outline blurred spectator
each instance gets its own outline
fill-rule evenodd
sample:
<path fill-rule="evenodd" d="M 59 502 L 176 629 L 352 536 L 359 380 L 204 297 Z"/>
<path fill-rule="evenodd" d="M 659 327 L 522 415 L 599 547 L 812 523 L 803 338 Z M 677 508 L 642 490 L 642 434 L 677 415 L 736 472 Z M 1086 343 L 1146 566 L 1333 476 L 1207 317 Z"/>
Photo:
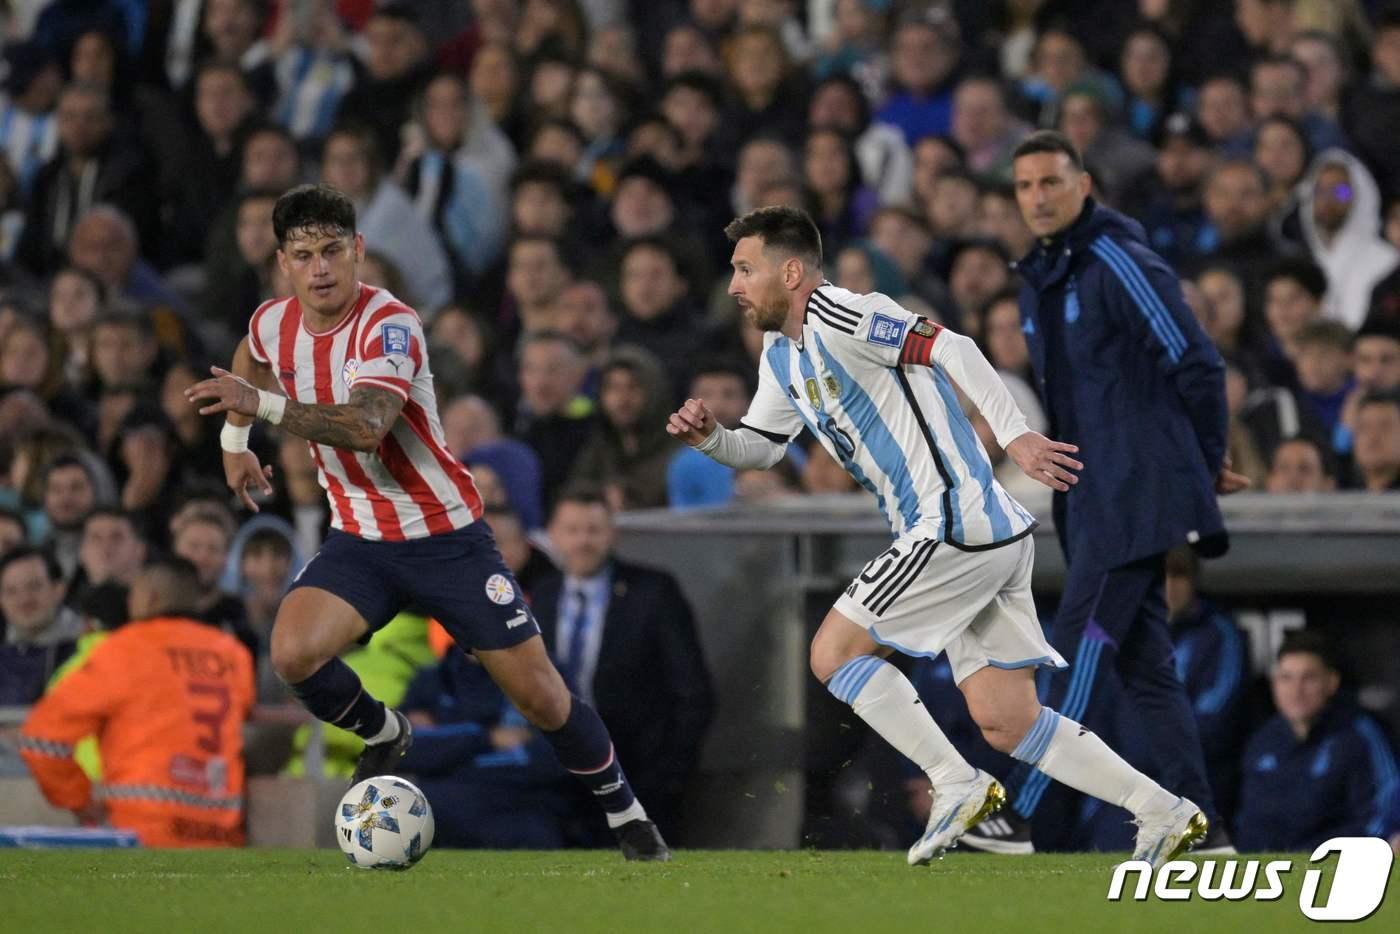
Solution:
<path fill-rule="evenodd" d="M 530 161 L 521 165 L 511 177 L 509 219 L 512 233 L 517 237 L 535 237 L 562 238 L 571 234 L 570 227 L 576 212 L 576 187 L 569 172 L 552 162 Z"/>
<path fill-rule="evenodd" d="M 893 297 L 902 297 L 908 293 L 909 287 L 901 272 L 887 254 L 868 241 L 858 240 L 836 254 L 832 279 L 840 287 L 863 294 L 878 292 Z"/>
<path fill-rule="evenodd" d="M 365 48 L 364 71 L 348 94 L 341 100 L 337 113 L 337 124 L 358 123 L 372 128 L 376 145 L 375 150 L 389 167 L 396 163 L 401 142 L 400 129 L 409 119 L 413 102 L 418 99 L 431 74 L 428 45 L 412 3 L 393 2 L 378 7 L 364 29 Z"/>
<path fill-rule="evenodd" d="M 1069 86 L 1061 95 L 1058 126 L 1081 153 L 1086 163 L 1093 167 L 1093 179 L 1102 198 L 1110 204 L 1118 205 L 1135 184 L 1153 170 L 1156 160 L 1156 151 L 1120 124 L 1117 99 L 1105 86 L 1096 81 L 1082 81 Z"/>
<path fill-rule="evenodd" d="M 338 189 L 355 202 L 358 230 L 364 237 L 367 249 L 382 253 L 398 267 L 420 305 L 420 310 L 426 319 L 452 299 L 451 272 L 447 257 L 430 223 L 420 216 L 401 187 L 383 175 L 383 167 L 373 133 L 366 129 L 353 127 L 334 131 L 327 139 L 322 155 L 322 176 L 324 182 Z"/>
<path fill-rule="evenodd" d="M 259 676 L 259 696 L 283 696 L 274 681 L 275 674 L 270 663 L 270 646 L 272 629 L 280 605 L 295 572 L 293 546 L 287 535 L 273 527 L 263 525 L 244 537 L 230 557 L 236 558 L 239 589 L 246 614 L 248 630 L 258 639 L 253 651 Z M 274 677 L 262 677 L 264 671 Z"/>
<path fill-rule="evenodd" d="M 1219 163 L 1207 179 L 1203 202 L 1211 232 L 1205 235 L 1211 251 L 1211 262 L 1226 262 L 1234 266 L 1245 283 L 1247 301 L 1257 302 L 1260 298 L 1265 271 L 1277 261 L 1282 251 L 1267 229 L 1269 184 L 1267 177 L 1257 165 L 1242 158 L 1234 158 Z"/>
<path fill-rule="evenodd" d="M 1168 117 L 1182 103 L 1172 51 L 1173 40 L 1160 26 L 1144 22 L 1129 33 L 1122 44 L 1119 67 L 1126 98 L 1127 127 L 1140 139 L 1151 141 L 1157 139 Z"/>
<path fill-rule="evenodd" d="M 1355 381 L 1351 373 L 1351 335 L 1345 326 L 1333 321 L 1319 321 L 1305 326 L 1298 335 L 1296 364 L 1302 399 L 1309 404 L 1336 451 L 1343 452 L 1347 445 L 1338 441 L 1339 431 L 1345 432 L 1341 419 L 1343 405 L 1355 387 Z"/>
<path fill-rule="evenodd" d="M 121 420 L 116 443 L 107 458 L 116 467 L 120 485 L 119 498 L 122 508 L 130 513 L 147 540 L 162 547 L 168 542 L 170 516 L 179 498 L 187 492 L 189 462 L 181 458 L 181 446 L 172 423 L 156 405 L 141 400 Z"/>
<path fill-rule="evenodd" d="M 977 238 L 967 240 L 955 246 L 950 253 L 948 282 L 950 291 L 960 310 L 964 330 L 975 338 L 980 332 L 982 313 L 988 302 L 1011 284 L 1010 258 L 998 241 Z"/>
<path fill-rule="evenodd" d="M 314 554 L 319 548 L 329 523 L 326 495 L 320 486 L 318 466 L 312 456 L 310 445 L 303 439 L 287 434 L 280 439 L 277 450 L 278 475 L 287 496 L 290 519 L 296 531 L 296 543 L 303 554 Z"/>
<path fill-rule="evenodd" d="M 243 812 L 244 770 L 242 728 L 253 703 L 253 672 L 250 654 L 235 641 L 186 615 L 197 590 L 194 570 L 184 561 L 166 560 L 149 565 L 137 578 L 128 599 L 131 620 L 97 646 L 82 666 L 58 683 L 33 709 L 23 729 L 20 749 L 49 802 L 73 811 L 83 824 L 104 824 L 136 831 L 145 846 L 172 847 L 240 846 L 244 841 Z M 97 735 L 103 766 L 102 798 L 94 797 L 92 783 L 72 759 L 74 743 L 88 735 Z"/>
<path fill-rule="evenodd" d="M 934 179 L 929 197 L 922 204 L 924 215 L 935 238 L 942 240 L 952 240 L 972 235 L 979 194 L 978 182 L 966 170 L 957 169 L 944 172 Z"/>
<path fill-rule="evenodd" d="M 507 251 L 506 290 L 512 312 L 513 333 L 509 333 L 507 338 L 554 330 L 557 324 L 557 303 L 562 291 L 572 279 L 572 272 L 565 258 L 563 244 L 555 238 L 534 235 L 516 237 Z"/>
<path fill-rule="evenodd" d="M 727 40 L 724 47 L 725 70 L 734 97 L 724 116 L 725 124 L 740 142 L 745 141 L 760 133 L 773 133 L 792 145 L 799 139 L 805 114 L 800 110 L 787 106 L 788 101 L 805 99 L 806 93 L 801 74 L 794 65 L 778 31 L 763 25 L 740 26 Z"/>
<path fill-rule="evenodd" d="M 502 436 L 498 414 L 486 400 L 478 396 L 466 395 L 452 401 L 442 410 L 442 420 L 449 447 L 474 469 L 483 464 L 499 475 L 506 490 L 508 502 L 530 531 L 544 525 L 542 471 L 540 460 L 531 447 L 520 440 Z"/>
<path fill-rule="evenodd" d="M 612 353 L 600 372 L 599 421 L 589 442 L 580 450 L 571 475 L 571 481 L 603 490 L 614 511 L 664 507 L 667 503 L 667 467 L 678 445 L 665 430 L 666 416 L 672 405 L 671 389 L 658 360 L 640 347 L 621 346 Z"/>
<path fill-rule="evenodd" d="M 846 470 L 844 466 L 832 457 L 821 444 L 810 444 L 806 452 L 807 456 L 801 471 L 801 488 L 804 493 L 815 494 L 848 493 L 859 489 L 855 481 Z"/>
<path fill-rule="evenodd" d="M 1355 151 L 1373 172 L 1382 190 L 1392 193 L 1400 182 L 1400 154 L 1393 143 L 1400 131 L 1400 8 L 1386 7 L 1374 17 L 1370 51 L 1371 73 L 1355 83 L 1344 104 L 1342 120 Z"/>
<path fill-rule="evenodd" d="M 1187 113 L 1177 113 L 1166 117 L 1162 123 L 1153 172 L 1143 174 L 1124 196 L 1125 206 L 1143 225 L 1153 249 L 1169 262 L 1179 265 L 1186 259 L 1207 253 L 1211 245 L 1202 201 L 1203 187 L 1212 162 L 1210 141 L 1203 127 Z"/>
<path fill-rule="evenodd" d="M 1400 392 L 1393 391 L 1373 394 L 1362 399 L 1358 405 L 1353 444 L 1353 459 L 1355 471 L 1356 486 L 1369 492 L 1400 491 Z"/>
<path fill-rule="evenodd" d="M 687 72 L 707 74 L 713 77 L 719 77 L 723 69 L 720 58 L 706 31 L 693 22 L 681 22 L 669 29 L 662 40 L 660 68 L 661 76 L 668 80 Z"/>
<path fill-rule="evenodd" d="M 463 79 L 453 75 L 439 75 L 427 84 L 419 104 L 421 124 L 409 124 L 409 141 L 401 154 L 398 175 L 421 216 L 430 223 L 450 256 L 458 290 L 484 272 L 499 252 L 505 226 L 502 215 L 506 182 L 515 160 L 513 146 L 482 116 L 474 126 L 467 122 L 480 112 Z"/>
<path fill-rule="evenodd" d="M 1385 829 L 1396 788 L 1397 764 L 1385 736 L 1372 718 L 1338 696 L 1340 677 L 1327 642 L 1315 631 L 1299 630 L 1286 635 L 1270 678 L 1276 714 L 1250 737 L 1242 757 L 1243 777 L 1233 831 L 1235 841 L 1242 851 L 1308 851 L 1332 837 L 1378 835 Z"/>
<path fill-rule="evenodd" d="M 549 535 L 560 556 L 561 572 L 539 580 L 534 591 L 534 609 L 546 643 L 566 680 L 581 697 L 594 703 L 610 727 L 618 758 L 629 762 L 629 779 L 663 833 L 680 834 L 682 795 L 698 764 L 701 744 L 713 712 L 713 693 L 688 601 L 671 575 L 622 561 L 612 553 L 616 534 L 610 509 L 599 492 L 577 489 L 564 493 L 551 516 Z"/>
<path fill-rule="evenodd" d="M 246 607 L 241 600 L 221 589 L 220 581 L 227 563 L 236 526 L 227 508 L 216 502 L 207 500 L 193 500 L 181 508 L 170 520 L 171 553 L 191 563 L 198 575 L 197 600 L 186 609 L 205 622 L 233 636 L 256 656 L 259 650 L 259 638 L 249 627 Z"/>
<path fill-rule="evenodd" d="M 1004 181 L 1010 178 L 1011 151 L 1030 128 L 1014 118 L 1009 108 L 1006 90 L 1000 81 L 988 76 L 973 76 L 961 81 L 954 92 L 951 135 L 965 150 L 967 168 L 981 176 L 993 176 Z"/>
<path fill-rule="evenodd" d="M 59 64 L 41 44 L 33 42 L 15 42 L 3 49 L 8 69 L 1 84 L 5 99 L 0 104 L 0 148 L 15 173 L 21 192 L 28 193 L 42 166 L 54 156 L 58 144 L 57 123 L 53 111 L 64 79 Z"/>
<path fill-rule="evenodd" d="M 953 90 L 961 60 L 961 44 L 956 22 L 943 10 L 934 7 L 926 15 L 906 19 L 894 30 L 891 47 L 891 76 L 896 90 L 878 112 L 877 119 L 902 129 L 907 143 L 912 146 L 923 136 L 946 134 L 952 129 Z"/>
<path fill-rule="evenodd" d="M 1331 454 L 1318 442 L 1308 437 L 1296 437 L 1282 441 L 1275 449 L 1265 487 L 1268 493 L 1313 493 L 1330 491 L 1336 489 L 1335 471 L 1331 464 Z"/>
<path fill-rule="evenodd" d="M 1287 116 L 1300 122 L 1306 131 L 1313 150 L 1319 152 L 1331 148 L 1345 146 L 1346 141 L 1338 125 L 1328 117 L 1309 111 L 1307 105 L 1307 70 L 1300 62 L 1285 55 L 1263 58 L 1255 62 L 1250 71 L 1250 106 L 1255 122 L 1275 116 Z"/>
<path fill-rule="evenodd" d="M 0 705 L 27 705 L 38 699 L 51 676 L 71 653 L 81 632 L 81 621 L 74 611 L 62 605 L 66 582 L 52 553 L 29 547 L 11 549 L 0 560 L 0 611 L 6 623 L 4 642 L 0 647 Z"/>
<path fill-rule="evenodd" d="M 194 118 L 181 132 L 161 141 L 163 149 L 159 154 L 163 231 L 159 259 L 166 267 L 199 260 L 210 219 L 218 216 L 228 205 L 239 181 L 242 138 L 251 130 L 257 103 L 241 69 L 234 64 L 209 62 L 199 67 L 194 80 Z M 154 251 L 156 245 L 147 243 L 147 253 Z"/>
<path fill-rule="evenodd" d="M 485 44 L 474 53 L 468 80 L 472 94 L 480 102 L 489 118 L 516 145 L 521 139 L 525 117 L 519 103 L 521 76 L 516 57 L 507 43 L 492 41 Z"/>
<path fill-rule="evenodd" d="M 254 91 L 260 104 L 265 106 L 274 99 L 275 87 L 270 44 L 260 36 L 265 18 L 265 5 L 259 0 L 209 0 L 203 6 L 203 18 L 195 50 L 195 68 L 210 62 L 238 67 L 244 74 L 249 85 Z"/>
<path fill-rule="evenodd" d="M 584 394 L 596 400 L 599 372 L 607 356 L 619 326 L 618 318 L 611 305 L 606 292 L 598 283 L 587 280 L 578 280 L 563 288 L 557 304 L 557 329 L 576 343 L 585 356 L 589 368 L 583 387 Z"/>
<path fill-rule="evenodd" d="M 851 140 L 836 129 L 817 129 L 808 132 L 804 148 L 803 173 L 809 210 L 821 234 L 823 250 L 834 255 L 844 244 L 857 237 L 866 229 L 877 202 L 875 193 L 863 185 L 856 154 Z"/>
<path fill-rule="evenodd" d="M 83 524 L 88 514 L 100 504 L 97 484 L 86 462 L 74 454 L 64 454 L 48 463 L 43 473 L 42 504 L 48 530 L 47 544 L 61 569 L 64 580 L 71 580 L 77 569 Z"/>
<path fill-rule="evenodd" d="M 1299 351 L 1299 337 L 1307 327 L 1321 320 L 1329 281 L 1326 273 L 1318 266 L 1306 260 L 1284 260 L 1275 264 L 1264 279 L 1264 315 L 1271 336 L 1278 350 L 1287 359 L 1296 363 Z"/>
<path fill-rule="evenodd" d="M 283 4 L 278 11 L 276 30 L 270 41 L 276 85 L 276 98 L 268 112 L 299 141 L 315 144 L 329 134 L 339 103 L 355 84 L 356 74 L 349 47 L 351 41 L 338 16 L 334 0 L 305 0 L 294 4 Z"/>
<path fill-rule="evenodd" d="M 111 202 L 135 223 L 132 248 L 138 240 L 152 247 L 158 243 L 157 207 L 152 174 L 138 148 L 113 133 L 114 121 L 107 92 L 89 85 L 72 84 L 61 93 L 57 107 L 59 150 L 36 174 L 16 259 L 34 274 L 44 276 L 60 265 L 77 222 L 96 205 Z"/>
<path fill-rule="evenodd" d="M 1253 158 L 1270 180 L 1270 228 L 1275 236 L 1291 244 L 1303 246 L 1303 231 L 1300 207 L 1304 191 L 1302 184 L 1312 158 L 1312 147 L 1302 126 L 1290 117 L 1278 114 L 1261 122 L 1255 134 Z"/>
<path fill-rule="evenodd" d="M 1250 401 L 1248 378 L 1236 363 L 1226 362 L 1225 383 L 1228 419 L 1227 453 L 1232 465 L 1231 469 L 1249 478 L 1252 489 L 1260 489 L 1264 486 L 1268 471 L 1268 463 L 1259 441 L 1245 417 L 1245 410 Z M 1183 291 L 1190 301 L 1191 290 L 1188 279 L 1183 285 Z"/>
<path fill-rule="evenodd" d="M 745 142 L 738 151 L 734 186 L 729 204 L 736 215 L 742 215 L 759 205 L 760 193 L 770 184 L 792 180 L 798 177 L 796 162 L 792 151 L 786 143 L 781 140 L 765 135 L 759 135 Z"/>
<path fill-rule="evenodd" d="M 280 192 L 253 188 L 235 199 L 236 210 L 235 233 L 237 257 L 235 262 L 206 266 L 203 318 L 208 322 L 222 325 L 231 339 L 230 346 L 243 336 L 252 313 L 259 305 L 273 297 L 272 273 L 278 247 L 272 222 L 272 212 Z"/>
<path fill-rule="evenodd" d="M 571 90 L 569 116 L 583 136 L 585 147 L 576 168 L 577 177 L 603 196 L 611 194 L 616 181 L 616 169 L 621 159 L 624 145 L 622 131 L 631 118 L 627 89 L 608 73 L 595 66 L 587 66 L 577 73 Z"/>
<path fill-rule="evenodd" d="M 130 587 L 147 558 L 147 545 L 131 516 L 120 509 L 113 507 L 97 507 L 88 514 L 83 522 L 79 553 L 80 572 L 73 583 L 88 587 L 111 583 Z M 70 595 L 76 595 L 76 591 L 70 589 Z"/>
<path fill-rule="evenodd" d="M 809 126 L 835 128 L 853 136 L 864 184 L 878 193 L 880 204 L 902 204 L 908 201 L 912 189 L 913 157 L 909 145 L 899 128 L 881 120 L 872 119 L 869 102 L 858 82 L 848 76 L 836 75 L 826 79 L 815 87 L 809 104 L 807 117 Z M 843 5 L 863 5 L 863 0 L 850 4 L 843 1 Z"/>
<path fill-rule="evenodd" d="M 153 316 L 165 322 L 173 340 L 178 340 L 183 325 L 175 313 L 183 311 L 183 300 L 163 282 L 154 268 L 141 257 L 139 236 L 129 217 L 111 205 L 98 204 L 83 214 L 72 231 L 67 254 L 69 262 L 98 276 L 104 283 L 110 295 L 124 297 L 139 305 L 149 307 Z"/>
<path fill-rule="evenodd" d="M 878 211 L 872 220 L 869 231 L 870 240 L 878 249 L 893 261 L 914 295 L 935 306 L 946 317 L 951 300 L 946 286 L 933 270 L 934 237 L 927 223 L 918 213 L 900 207 L 886 207 Z M 944 323 L 958 324 L 946 318 Z"/>
<path fill-rule="evenodd" d="M 519 374 L 520 398 L 514 434 L 533 448 L 541 461 L 545 505 L 547 510 L 567 478 L 577 456 L 592 435 L 596 420 L 593 403 L 580 393 L 587 365 L 579 348 L 568 338 L 553 332 L 525 333 L 519 348 Z"/>
<path fill-rule="evenodd" d="M 709 458 L 688 446 L 683 446 L 671 459 L 667 469 L 667 498 L 669 506 L 674 509 L 727 504 L 735 497 L 735 470 Z M 749 372 L 726 360 L 713 360 L 697 365 L 689 389 L 689 397 L 701 400 L 713 414 L 717 423 L 728 429 L 737 429 L 752 397 Z"/>
<path fill-rule="evenodd" d="M 555 565 L 543 549 L 536 547 L 518 515 L 507 507 L 487 507 L 483 514 L 492 532 L 503 560 L 523 589 L 528 599 L 532 599 L 534 588 L 542 576 L 555 570 Z"/>
<path fill-rule="evenodd" d="M 50 281 L 48 292 L 48 319 L 63 353 L 63 374 L 65 383 L 73 387 L 80 387 L 87 380 L 93 324 L 105 311 L 107 300 L 107 290 L 104 282 L 93 273 L 74 266 L 65 266 L 58 271 Z"/>
<path fill-rule="evenodd" d="M 1244 740 L 1248 718 L 1249 642 L 1227 611 L 1199 593 L 1200 563 L 1194 551 L 1184 545 L 1167 553 L 1165 568 L 1165 598 L 1170 619 L 1176 671 L 1186 689 L 1196 720 L 1211 788 L 1222 814 L 1234 813 L 1239 781 L 1239 749 Z"/>
<path fill-rule="evenodd" d="M 1202 83 L 1198 93 L 1196 114 L 1206 132 L 1216 147 L 1232 156 L 1240 155 L 1247 147 L 1251 129 L 1247 89 L 1242 79 L 1228 72 L 1212 76 Z"/>
<path fill-rule="evenodd" d="M 1293 39 L 1290 51 L 1292 58 L 1303 66 L 1306 74 L 1304 97 L 1306 109 L 1333 121 L 1340 121 L 1343 96 L 1351 82 L 1351 69 L 1348 59 L 1349 55 L 1335 34 L 1315 29 L 1297 34 Z"/>
<path fill-rule="evenodd" d="M 978 236 L 993 239 L 1000 243 L 1010 256 L 1019 259 L 1030 251 L 1034 238 L 1017 208 L 1014 191 L 1010 184 L 987 184 L 982 187 L 978 200 L 975 228 Z"/>
<path fill-rule="evenodd" d="M 620 268 L 620 291 L 622 314 L 615 343 L 638 345 L 655 356 L 669 377 L 673 395 L 678 395 L 685 387 L 691 359 L 704 340 L 697 322 L 700 314 L 690 298 L 689 270 L 681 270 L 679 256 L 669 242 L 657 237 L 632 239 L 622 250 Z"/>
<path fill-rule="evenodd" d="M 1355 330 L 1368 314 L 1372 290 L 1400 261 L 1400 252 L 1381 236 L 1380 197 L 1376 182 L 1359 160 L 1344 151 L 1335 149 L 1322 152 L 1314 161 L 1303 184 L 1301 222 L 1305 240 L 1314 260 L 1326 271 L 1329 284 L 1326 315 Z"/>
<path fill-rule="evenodd" d="M 1346 451 L 1350 449 L 1350 433 L 1355 427 L 1356 412 L 1361 400 L 1371 393 L 1400 391 L 1400 321 L 1391 322 L 1383 320 L 1368 320 L 1354 336 L 1351 343 L 1352 373 L 1355 385 L 1342 409 L 1341 417 Z"/>

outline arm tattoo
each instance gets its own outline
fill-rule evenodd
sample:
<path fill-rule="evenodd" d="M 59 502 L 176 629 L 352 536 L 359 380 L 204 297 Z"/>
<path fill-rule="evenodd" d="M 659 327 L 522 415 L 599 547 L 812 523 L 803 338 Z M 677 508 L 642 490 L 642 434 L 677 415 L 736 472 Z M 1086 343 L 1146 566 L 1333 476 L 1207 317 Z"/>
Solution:
<path fill-rule="evenodd" d="M 388 390 L 362 385 L 352 390 L 348 402 L 343 404 L 307 404 L 288 399 L 280 427 L 307 440 L 334 447 L 366 452 L 375 451 L 399 415 L 405 403 L 403 399 Z"/>

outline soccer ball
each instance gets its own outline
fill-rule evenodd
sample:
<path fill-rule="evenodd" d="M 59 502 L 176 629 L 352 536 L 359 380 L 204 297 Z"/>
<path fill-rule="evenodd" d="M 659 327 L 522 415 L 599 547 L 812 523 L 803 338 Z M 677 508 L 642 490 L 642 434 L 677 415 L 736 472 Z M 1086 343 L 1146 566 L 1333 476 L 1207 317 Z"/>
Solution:
<path fill-rule="evenodd" d="M 353 865 L 366 869 L 406 869 L 419 861 L 431 846 L 434 834 L 434 819 L 427 799 L 421 791 L 406 780 L 393 776 L 377 776 L 356 784 L 342 798 L 335 817 L 336 836 L 342 850 Z"/>

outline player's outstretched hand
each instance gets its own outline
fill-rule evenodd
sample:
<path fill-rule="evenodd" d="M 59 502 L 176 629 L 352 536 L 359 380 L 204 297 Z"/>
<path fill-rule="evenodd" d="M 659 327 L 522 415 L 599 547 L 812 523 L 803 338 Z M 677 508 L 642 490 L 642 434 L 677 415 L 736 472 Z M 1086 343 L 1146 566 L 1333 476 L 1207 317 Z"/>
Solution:
<path fill-rule="evenodd" d="M 259 508 L 250 493 L 250 487 L 269 496 L 273 491 L 270 481 L 273 475 L 272 465 L 261 466 L 256 454 L 250 450 L 238 453 L 223 452 L 223 460 L 227 484 L 245 506 L 254 513 L 259 512 Z"/>
<path fill-rule="evenodd" d="M 214 378 L 201 381 L 186 390 L 186 397 L 193 403 L 208 400 L 214 400 L 198 410 L 200 415 L 209 415 L 231 411 L 250 416 L 257 416 L 259 397 L 257 388 L 245 380 L 219 367 L 211 367 Z"/>
<path fill-rule="evenodd" d="M 702 400 L 688 399 L 683 406 L 669 417 L 666 429 L 669 434 L 680 439 L 690 446 L 696 446 L 703 442 L 714 430 L 717 423 L 712 413 Z"/>
<path fill-rule="evenodd" d="M 1075 472 L 1083 469 L 1083 464 L 1068 455 L 1079 452 L 1076 445 L 1051 440 L 1034 431 L 1027 431 L 1009 443 L 1004 450 L 1027 476 L 1059 492 L 1065 492 L 1079 480 Z"/>

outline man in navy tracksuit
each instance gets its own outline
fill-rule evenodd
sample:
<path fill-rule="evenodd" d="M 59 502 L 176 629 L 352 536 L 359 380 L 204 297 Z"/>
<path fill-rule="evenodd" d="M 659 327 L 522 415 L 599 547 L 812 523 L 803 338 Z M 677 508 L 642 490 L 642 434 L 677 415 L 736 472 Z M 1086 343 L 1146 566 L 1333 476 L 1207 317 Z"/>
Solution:
<path fill-rule="evenodd" d="M 1381 836 L 1391 832 L 1395 806 L 1400 802 L 1400 772 L 1389 742 L 1373 718 L 1336 696 L 1340 680 L 1325 641 L 1314 631 L 1298 630 L 1286 637 L 1270 680 L 1277 715 L 1265 722 L 1249 740 L 1242 757 L 1242 801 L 1234 825 L 1239 847 L 1247 851 L 1309 851 L 1334 836 Z"/>
<path fill-rule="evenodd" d="M 1207 557 L 1224 553 L 1228 542 L 1215 495 L 1246 487 L 1248 481 L 1227 469 L 1227 420 L 1223 362 L 1184 302 L 1175 273 L 1147 246 L 1141 225 L 1089 198 L 1091 182 L 1073 145 L 1059 133 L 1044 131 L 1030 135 L 1014 153 L 1014 179 L 1020 209 L 1038 244 L 1018 266 L 1024 283 L 1019 302 L 1036 381 L 1055 437 L 1077 444 L 1085 467 L 1069 493 L 1055 493 L 1053 515 L 1069 570 L 1050 640 L 1072 667 L 1050 679 L 1048 705 L 1090 725 L 1110 712 L 1095 710 L 1096 674 L 1111 662 L 1140 711 L 1163 784 L 1201 806 L 1214 828 L 1203 846 L 1229 845 L 1210 793 L 1192 706 L 1175 669 L 1163 591 L 1164 556 L 1172 547 L 1189 542 Z M 1044 847 L 1065 838 L 1078 811 L 1069 790 L 1020 765 L 1009 781 L 1014 813 L 1036 820 L 1036 837 Z M 969 832 L 963 845 L 1000 852 L 1030 852 L 1032 843 L 1023 824 L 1014 835 Z"/>

